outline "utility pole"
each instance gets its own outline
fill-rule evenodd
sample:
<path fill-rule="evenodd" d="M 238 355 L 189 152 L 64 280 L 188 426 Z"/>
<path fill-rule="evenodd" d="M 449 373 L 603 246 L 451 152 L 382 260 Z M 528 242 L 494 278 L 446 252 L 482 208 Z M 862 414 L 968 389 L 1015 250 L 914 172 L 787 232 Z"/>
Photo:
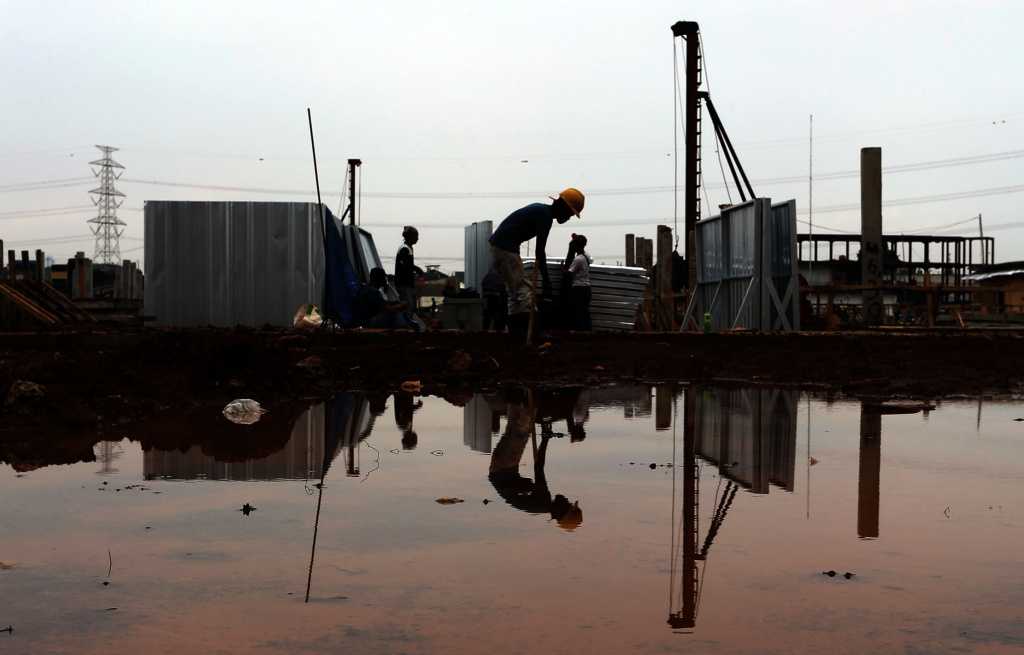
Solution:
<path fill-rule="evenodd" d="M 97 263 L 120 264 L 121 260 L 119 245 L 119 237 L 123 234 L 125 223 L 117 217 L 117 210 L 123 202 L 125 195 L 116 189 L 115 182 L 123 173 L 125 168 L 110 156 L 119 149 L 110 146 L 96 145 L 103 155 L 101 159 L 90 162 L 90 166 L 99 166 L 91 171 L 99 180 L 101 186 L 90 191 L 91 199 L 97 210 L 97 216 L 87 221 L 90 225 L 90 230 L 95 237 L 94 259 Z"/>

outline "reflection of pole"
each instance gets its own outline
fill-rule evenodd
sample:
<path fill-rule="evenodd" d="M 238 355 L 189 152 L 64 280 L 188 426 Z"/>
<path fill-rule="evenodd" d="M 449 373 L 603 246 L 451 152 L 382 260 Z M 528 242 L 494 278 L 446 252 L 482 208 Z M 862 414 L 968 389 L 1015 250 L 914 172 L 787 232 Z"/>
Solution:
<path fill-rule="evenodd" d="M 673 391 L 671 387 L 667 385 L 658 385 L 655 391 L 655 427 L 657 431 L 667 430 L 672 427 L 672 415 Z"/>
<path fill-rule="evenodd" d="M 862 404 L 860 424 L 860 437 L 857 532 L 860 538 L 877 538 L 879 534 L 880 478 L 880 457 L 881 413 L 867 409 Z"/>
<path fill-rule="evenodd" d="M 311 582 L 314 560 L 318 530 L 319 519 L 322 500 L 322 496 L 324 481 L 323 473 L 321 479 L 319 486 L 319 491 L 314 530 L 311 554 L 307 582 L 307 586 L 305 598 L 305 602 L 308 603 L 310 594 Z"/>
<path fill-rule="evenodd" d="M 807 450 L 806 473 L 807 480 L 806 489 L 806 518 L 809 519 L 810 515 L 810 500 L 811 488 L 810 479 L 811 457 L 811 400 L 809 392 L 807 398 Z"/>

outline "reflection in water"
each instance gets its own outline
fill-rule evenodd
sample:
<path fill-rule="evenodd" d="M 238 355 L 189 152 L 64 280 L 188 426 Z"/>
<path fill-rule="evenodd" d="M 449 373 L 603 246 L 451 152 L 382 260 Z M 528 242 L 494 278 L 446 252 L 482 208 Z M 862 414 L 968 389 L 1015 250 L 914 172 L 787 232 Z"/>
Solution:
<path fill-rule="evenodd" d="M 503 405 L 507 416 L 506 429 L 494 450 L 491 458 L 488 477 L 497 492 L 513 507 L 534 514 L 548 514 L 565 530 L 575 530 L 582 522 L 582 511 L 577 502 L 570 502 L 566 496 L 558 494 L 553 497 L 549 489 L 545 472 L 547 450 L 550 439 L 557 436 L 552 429 L 552 422 L 564 418 L 570 433 L 577 442 L 585 437 L 582 425 L 575 423 L 574 409 L 579 398 L 579 390 L 564 392 L 538 392 L 528 389 L 514 389 L 505 394 Z M 519 467 L 528 441 L 533 449 L 534 479 L 527 478 L 519 474 Z M 539 422 L 541 426 L 541 438 L 538 446 L 536 428 Z"/>
<path fill-rule="evenodd" d="M 17 503 L 7 503 L 0 521 L 30 535 L 24 546 L 8 540 L 15 557 L 30 560 L 60 520 L 76 538 L 74 548 L 96 552 L 82 558 L 85 571 L 105 556 L 112 535 L 129 540 L 120 550 L 165 559 L 154 572 L 164 589 L 185 581 L 189 598 L 238 571 L 250 575 L 245 588 L 302 597 L 301 572 L 307 572 L 306 597 L 337 600 L 337 590 L 361 599 L 339 615 L 329 608 L 282 606 L 282 598 L 239 603 L 239 615 L 259 606 L 289 631 L 319 615 L 330 631 L 339 619 L 368 632 L 392 627 L 366 618 L 370 613 L 430 620 L 457 635 L 468 603 L 496 617 L 488 630 L 504 639 L 500 616 L 514 616 L 523 635 L 562 619 L 547 608 L 565 603 L 603 632 L 594 652 L 615 649 L 668 652 L 671 635 L 697 630 L 729 653 L 729 640 L 755 644 L 751 652 L 786 649 L 757 640 L 790 630 L 806 635 L 804 619 L 819 639 L 823 622 L 877 601 L 875 581 L 895 582 L 901 574 L 896 565 L 921 557 L 920 597 L 939 597 L 952 586 L 929 575 L 963 554 L 962 579 L 982 578 L 991 562 L 1012 564 L 1021 524 L 998 505 L 972 521 L 945 524 L 960 541 L 931 545 L 919 514 L 929 495 L 973 493 L 964 503 L 981 504 L 1019 478 L 1020 468 L 993 462 L 1021 451 L 1005 447 L 964 463 L 963 444 L 931 458 L 930 440 L 887 442 L 888 476 L 909 480 L 880 515 L 882 414 L 908 413 L 910 405 L 840 403 L 833 417 L 819 415 L 817 501 L 830 515 L 816 523 L 804 522 L 803 501 L 787 492 L 808 493 L 803 471 L 796 472 L 797 393 L 788 390 L 639 387 L 521 389 L 460 397 L 461 411 L 436 399 L 422 401 L 412 394 L 339 394 L 315 406 L 279 407 L 256 426 L 234 426 L 215 414 L 140 432 L 141 446 L 120 442 L 4 444 L 0 457 L 17 471 L 82 457 L 81 480 L 55 469 L 10 484 Z M 140 464 L 146 478 L 240 480 L 308 479 L 305 497 L 301 484 L 193 485 L 182 497 L 137 495 L 130 505 L 87 489 L 95 471 L 110 476 L 106 492 L 137 476 Z M 819 553 L 829 556 L 823 568 L 848 566 L 863 575 L 836 595 L 827 615 L 818 615 L 821 596 L 807 592 L 807 567 Z M 250 563 L 218 569 L 170 552 L 194 539 L 199 526 L 207 549 L 240 554 Z M 220 514 L 252 500 L 264 511 L 232 528 L 220 526 Z M 169 598 L 141 596 L 135 602 L 176 622 Z M 756 615 L 784 594 L 789 611 L 772 606 L 770 619 L 737 628 L 736 617 Z M 882 565 L 871 561 L 880 545 L 855 540 L 853 530 L 862 539 L 887 538 L 886 550 L 907 552 L 903 561 L 888 553 Z M 230 620 L 232 597 L 219 594 L 204 610 L 229 615 L 223 625 L 256 623 Z M 368 442 L 383 429 L 389 441 L 380 473 Z M 440 493 L 457 493 L 469 501 L 460 509 L 437 509 L 432 500 Z M 577 586 L 563 596 L 559 575 L 586 580 L 592 593 L 580 600 Z M 58 497 L 69 505 L 48 510 L 44 485 L 70 491 Z M 3 582 L 48 568 L 42 560 L 4 575 Z M 510 614 L 509 607 L 534 599 L 551 603 L 524 614 Z M 1010 614 L 1020 593 L 993 585 Z M 13 589 L 25 598 L 45 597 L 21 577 Z M 406 456 L 397 449 L 417 443 L 414 417 L 423 437 L 419 452 Z M 36 610 L 12 605 L 16 627 Z M 143 522 L 163 521 L 158 532 L 135 536 Z M 808 416 L 808 451 L 800 444 L 800 467 L 812 465 Z M 905 430 L 910 422 L 885 419 L 887 431 Z M 660 463 L 650 471 L 629 467 L 630 460 Z M 668 575 L 655 564 L 665 561 L 664 544 L 672 548 Z M 524 546 L 543 556 L 515 561 Z M 673 488 L 671 520 L 665 517 L 669 481 Z M 438 642 L 436 651 L 459 651 L 458 644 Z M 943 419 L 928 430 L 956 432 Z M 905 612 L 892 620 L 913 625 L 915 616 Z M 492 571 L 515 559 L 502 579 Z M 170 482 L 154 493 L 185 490 Z M 974 546 L 977 529 L 985 529 L 983 544 Z M 976 425 L 976 409 L 970 406 L 969 429 Z M 479 498 L 502 499 L 484 509 Z M 626 610 L 616 600 L 634 594 Z M 998 480 L 987 487 L 990 465 Z M 629 425 L 620 417 L 646 417 Z M 936 515 L 949 500 L 939 496 Z M 200 498 L 214 509 L 200 512 Z M 437 589 L 411 596 L 409 589 Z M 503 589 L 499 602 L 488 590 Z M 19 503 L 32 511 L 11 511 Z"/>
<path fill-rule="evenodd" d="M 308 408 L 291 424 L 286 441 L 271 452 L 265 453 L 253 443 L 252 450 L 246 451 L 244 436 L 234 448 L 235 458 L 220 452 L 211 452 L 202 444 L 193 444 L 182 450 L 146 449 L 143 458 L 144 479 L 191 480 L 202 479 L 217 480 L 261 481 L 320 478 L 338 455 L 343 455 L 346 473 L 353 476 L 361 475 L 358 444 L 371 434 L 376 416 L 384 413 L 378 404 L 376 409 L 364 394 L 339 393 L 327 401 Z M 289 428 L 278 424 L 275 429 L 285 431 Z M 256 426 L 247 426 L 255 436 Z M 220 423 L 219 429 L 232 429 Z"/>
<path fill-rule="evenodd" d="M 701 389 L 689 388 L 684 391 L 684 409 L 682 462 L 673 461 L 673 518 L 669 590 L 670 600 L 668 623 L 673 630 L 692 630 L 695 626 L 699 607 L 703 573 L 698 570 L 698 562 L 705 562 L 741 485 L 752 493 L 767 494 L 771 483 L 791 492 L 794 488 L 796 441 L 797 392 L 785 390 L 751 389 Z M 700 481 L 698 458 L 717 467 L 720 478 L 727 481 L 724 493 L 719 485 L 713 498 L 715 509 L 702 546 L 698 551 Z M 682 485 L 681 508 L 676 509 L 677 483 Z"/>
<path fill-rule="evenodd" d="M 857 535 L 862 538 L 877 538 L 879 533 L 881 448 L 880 450 L 881 430 L 881 413 L 867 405 L 862 404 L 861 408 L 857 523 Z"/>

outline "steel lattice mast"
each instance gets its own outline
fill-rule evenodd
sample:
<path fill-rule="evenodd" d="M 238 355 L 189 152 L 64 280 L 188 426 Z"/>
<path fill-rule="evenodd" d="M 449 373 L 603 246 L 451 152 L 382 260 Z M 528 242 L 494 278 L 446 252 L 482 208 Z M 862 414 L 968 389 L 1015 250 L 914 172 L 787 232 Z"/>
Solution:
<path fill-rule="evenodd" d="M 99 167 L 91 170 L 99 180 L 101 186 L 90 191 L 93 203 L 97 208 L 97 216 L 87 221 L 90 225 L 90 229 L 95 238 L 94 260 L 98 263 L 121 264 L 119 238 L 123 233 L 126 224 L 117 217 L 117 210 L 123 202 L 125 195 L 116 189 L 115 182 L 124 173 L 124 166 L 112 159 L 111 154 L 119 149 L 110 146 L 96 145 L 103 155 L 101 159 L 90 162 L 90 166 Z"/>

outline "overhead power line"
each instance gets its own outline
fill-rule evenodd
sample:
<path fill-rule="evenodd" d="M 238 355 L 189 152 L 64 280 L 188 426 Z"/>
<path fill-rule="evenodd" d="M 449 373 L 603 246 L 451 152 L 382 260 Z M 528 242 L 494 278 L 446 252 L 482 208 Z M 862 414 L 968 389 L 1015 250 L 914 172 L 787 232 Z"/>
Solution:
<path fill-rule="evenodd" d="M 547 195 L 551 191 L 533 190 L 519 191 L 445 192 L 411 192 L 367 191 L 362 194 L 369 198 L 392 199 L 442 200 L 503 199 L 531 198 Z M 883 174 L 896 174 L 986 163 L 1024 158 L 1024 149 L 904 164 L 883 168 Z M 132 178 L 123 178 L 122 182 L 146 185 L 209 190 L 214 191 L 311 196 L 315 194 L 314 189 L 304 189 L 205 184 L 189 182 Z M 612 188 L 587 190 L 587 196 L 617 196 L 640 195 L 673 192 L 674 187 L 670 185 Z M 806 178 L 802 175 L 779 177 L 754 180 L 755 184 L 762 186 L 803 182 Z M 856 179 L 860 174 L 858 169 L 816 174 L 816 180 Z M 722 189 L 724 184 L 707 184 L 708 188 Z"/>

